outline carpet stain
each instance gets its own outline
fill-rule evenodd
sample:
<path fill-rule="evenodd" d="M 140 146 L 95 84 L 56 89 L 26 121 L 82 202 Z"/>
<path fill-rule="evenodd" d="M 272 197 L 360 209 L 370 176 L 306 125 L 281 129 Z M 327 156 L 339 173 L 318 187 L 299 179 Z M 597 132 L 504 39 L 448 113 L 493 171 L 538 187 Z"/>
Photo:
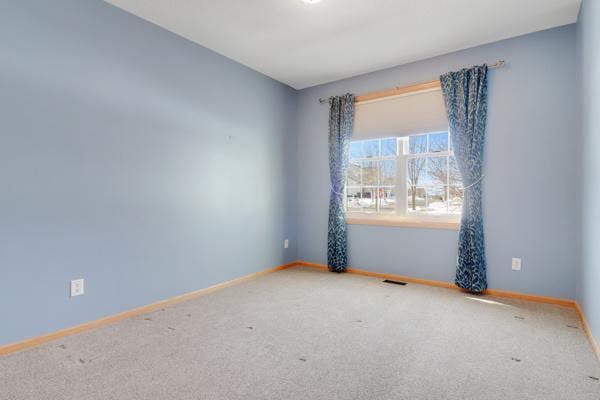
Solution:
<path fill-rule="evenodd" d="M 250 330 L 253 330 L 255 328 L 251 326 L 247 326 L 246 328 Z"/>
<path fill-rule="evenodd" d="M 78 359 L 80 360 L 78 360 L 80 364 L 85 364 L 86 362 L 84 359 L 80 358 Z"/>
<path fill-rule="evenodd" d="M 191 318 L 192 314 L 186 314 L 186 317 Z"/>
<path fill-rule="evenodd" d="M 56 346 L 61 349 L 67 349 L 67 346 L 63 344 Z"/>
<path fill-rule="evenodd" d="M 152 318 L 147 317 L 145 318 L 143 319 L 147 321 L 152 321 Z"/>
<path fill-rule="evenodd" d="M 515 320 L 516 319 L 524 320 L 525 318 L 526 317 L 518 316 L 514 316 Z"/>
<path fill-rule="evenodd" d="M 521 362 L 521 359 L 513 357 L 511 357 L 511 361 L 512 360 L 516 362 Z"/>
<path fill-rule="evenodd" d="M 357 320 L 354 322 L 360 323 L 363 321 L 361 320 Z"/>
<path fill-rule="evenodd" d="M 567 327 L 574 329 L 579 329 L 579 327 L 577 326 L 571 325 L 567 325 Z"/>
<path fill-rule="evenodd" d="M 308 360 L 305 358 L 299 358 L 300 361 L 305 362 Z"/>
<path fill-rule="evenodd" d="M 176 329 L 172 327 L 168 327 L 169 330 L 175 331 Z"/>
<path fill-rule="evenodd" d="M 589 376 L 589 378 L 595 381 L 600 381 L 600 378 L 593 376 Z"/>

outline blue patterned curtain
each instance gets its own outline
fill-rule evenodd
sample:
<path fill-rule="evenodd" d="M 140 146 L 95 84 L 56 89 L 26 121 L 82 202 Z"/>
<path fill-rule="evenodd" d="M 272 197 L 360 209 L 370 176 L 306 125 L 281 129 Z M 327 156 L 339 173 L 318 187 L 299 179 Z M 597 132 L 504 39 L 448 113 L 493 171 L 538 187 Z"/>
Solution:
<path fill-rule="evenodd" d="M 349 147 L 354 125 L 354 95 L 348 94 L 341 96 L 330 97 L 329 142 L 330 192 L 328 228 L 328 266 L 331 272 L 344 272 L 347 267 L 347 230 L 345 218 L 344 198 L 349 160 Z"/>
<path fill-rule="evenodd" d="M 446 106 L 455 157 L 462 177 L 464 188 L 464 196 L 459 241 L 456 278 L 456 285 L 471 292 L 482 292 L 487 288 L 485 251 L 482 208 L 482 163 L 487 114 L 487 66 L 484 65 L 445 74 L 440 77 L 441 84 Z"/>

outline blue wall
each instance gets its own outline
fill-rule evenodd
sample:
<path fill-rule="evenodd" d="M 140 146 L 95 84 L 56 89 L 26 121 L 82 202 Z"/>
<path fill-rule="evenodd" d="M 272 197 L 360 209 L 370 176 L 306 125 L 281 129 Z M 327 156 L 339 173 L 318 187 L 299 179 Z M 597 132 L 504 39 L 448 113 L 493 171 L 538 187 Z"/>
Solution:
<path fill-rule="evenodd" d="M 600 339 L 600 186 L 600 158 L 598 154 L 600 147 L 600 2 L 596 1 L 584 0 L 578 22 L 578 56 L 580 68 L 578 75 L 580 79 L 581 98 L 582 162 L 582 204 L 581 208 L 582 236 L 582 250 L 581 267 L 578 274 L 578 285 L 577 290 L 578 300 L 584 311 L 596 339 Z"/>
<path fill-rule="evenodd" d="M 585 2 L 581 25 L 553 29 L 296 92 L 290 88 L 116 8 L 96 0 L 59 0 L 52 2 L 27 1 L 3 2 L 0 9 L 0 290 L 0 344 L 42 334 L 218 283 L 299 258 L 325 264 L 328 191 L 327 137 L 327 106 L 318 103 L 316 98 L 349 91 L 362 93 L 431 79 L 441 73 L 474 64 L 506 58 L 509 66 L 491 73 L 484 192 L 490 287 L 574 299 L 576 290 L 575 267 L 581 257 L 583 262 L 578 281 L 578 296 L 597 335 L 600 330 L 599 297 L 592 288 L 600 283 L 596 250 L 600 232 L 590 221 L 598 219 L 599 208 L 594 206 L 600 188 L 589 184 L 584 193 L 585 219 L 580 227 L 579 169 L 580 145 L 577 124 L 577 102 L 583 100 L 584 179 L 597 181 L 600 168 L 591 149 L 598 144 L 598 76 L 591 66 L 598 66 L 598 5 Z M 350 262 L 353 267 L 446 281 L 453 281 L 457 231 L 363 226 L 350 226 Z M 575 44 L 578 36 L 582 59 L 589 60 L 581 72 L 593 85 L 583 91 L 580 99 L 572 78 L 578 74 Z M 69 299 L 68 281 L 75 278 L 86 278 L 86 295 Z M 512 256 L 523 257 L 523 271 L 513 273 L 509 263 Z M 282 241 L 290 238 L 291 249 L 283 250 Z M 583 234 L 583 258 L 577 239 Z"/>
<path fill-rule="evenodd" d="M 515 38 L 361 76 L 302 90 L 299 96 L 298 169 L 298 222 L 299 258 L 325 264 L 328 192 L 327 139 L 327 106 L 319 104 L 317 98 L 346 92 L 363 93 L 429 80 L 445 72 L 476 64 L 504 59 L 509 63 L 505 68 L 491 72 L 487 140 L 485 156 L 484 207 L 490 288 L 566 298 L 575 298 L 575 273 L 578 248 L 576 241 L 579 200 L 577 177 L 579 158 L 576 122 L 576 91 L 573 78 L 576 72 L 575 43 L 576 26 L 572 25 Z M 453 282 L 456 255 L 457 231 L 353 225 L 349 227 L 349 264 L 356 268 Z M 511 257 L 523 257 L 522 272 L 511 271 Z"/>
<path fill-rule="evenodd" d="M 218 283 L 296 259 L 295 193 L 296 135 L 296 91 L 238 64 L 99 0 L 25 1 L 4 1 L 0 6 L 0 254 L 0 345 L 45 333 Z M 86 278 L 86 295 L 69 299 L 69 279 Z M 283 250 L 283 238 L 290 239 L 291 249 Z"/>

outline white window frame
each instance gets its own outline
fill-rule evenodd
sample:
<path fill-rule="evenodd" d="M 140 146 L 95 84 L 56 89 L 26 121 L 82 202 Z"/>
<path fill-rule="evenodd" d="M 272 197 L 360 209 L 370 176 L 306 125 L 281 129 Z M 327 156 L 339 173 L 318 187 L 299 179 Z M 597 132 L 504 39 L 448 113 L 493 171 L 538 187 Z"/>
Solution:
<path fill-rule="evenodd" d="M 409 154 L 409 138 L 410 136 L 427 135 L 427 150 L 429 150 L 429 135 L 446 131 L 417 133 L 407 136 L 395 138 L 397 142 L 397 156 L 355 158 L 351 160 L 361 162 L 366 161 L 377 162 L 377 168 L 378 184 L 380 179 L 380 160 L 396 160 L 396 185 L 376 185 L 380 188 L 395 188 L 396 205 L 394 213 L 379 213 L 379 201 L 376 201 L 376 211 L 349 211 L 347 193 L 346 191 L 344 206 L 347 212 L 347 222 L 351 224 L 386 225 L 395 226 L 418 227 L 449 229 L 458 230 L 461 214 L 424 214 L 417 212 L 412 213 L 408 212 L 408 192 L 407 173 L 409 160 L 417 158 L 442 157 L 454 156 L 454 152 L 450 149 L 451 143 L 449 136 L 449 149 L 446 151 Z M 393 137 L 383 137 L 385 138 L 358 140 L 352 142 L 359 142 L 375 140 L 379 140 L 379 154 L 381 154 L 381 141 Z M 449 180 L 446 184 L 447 198 L 449 198 Z M 362 172 L 361 174 L 361 194 L 362 192 Z"/>

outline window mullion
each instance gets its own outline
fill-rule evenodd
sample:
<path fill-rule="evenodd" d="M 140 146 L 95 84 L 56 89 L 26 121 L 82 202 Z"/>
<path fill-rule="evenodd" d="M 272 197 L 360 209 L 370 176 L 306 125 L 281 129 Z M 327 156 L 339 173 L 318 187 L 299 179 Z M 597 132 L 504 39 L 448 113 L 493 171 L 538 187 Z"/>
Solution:
<path fill-rule="evenodd" d="M 378 156 L 376 162 L 377 179 L 376 194 L 375 193 L 376 199 L 376 213 L 380 214 L 380 198 L 379 193 L 381 185 L 381 169 L 380 171 L 382 156 L 381 140 L 378 140 Z"/>
<path fill-rule="evenodd" d="M 360 192 L 360 199 L 361 207 L 360 205 L 361 212 L 363 211 L 363 207 L 364 189 L 364 166 L 365 166 L 364 162 L 361 162 L 361 173 Z"/>
<path fill-rule="evenodd" d="M 406 180 L 407 166 L 407 159 L 404 152 L 405 141 L 409 139 L 402 137 L 399 141 L 400 146 L 397 157 L 396 166 L 396 214 L 403 217 L 406 216 L 407 202 L 408 193 Z"/>

